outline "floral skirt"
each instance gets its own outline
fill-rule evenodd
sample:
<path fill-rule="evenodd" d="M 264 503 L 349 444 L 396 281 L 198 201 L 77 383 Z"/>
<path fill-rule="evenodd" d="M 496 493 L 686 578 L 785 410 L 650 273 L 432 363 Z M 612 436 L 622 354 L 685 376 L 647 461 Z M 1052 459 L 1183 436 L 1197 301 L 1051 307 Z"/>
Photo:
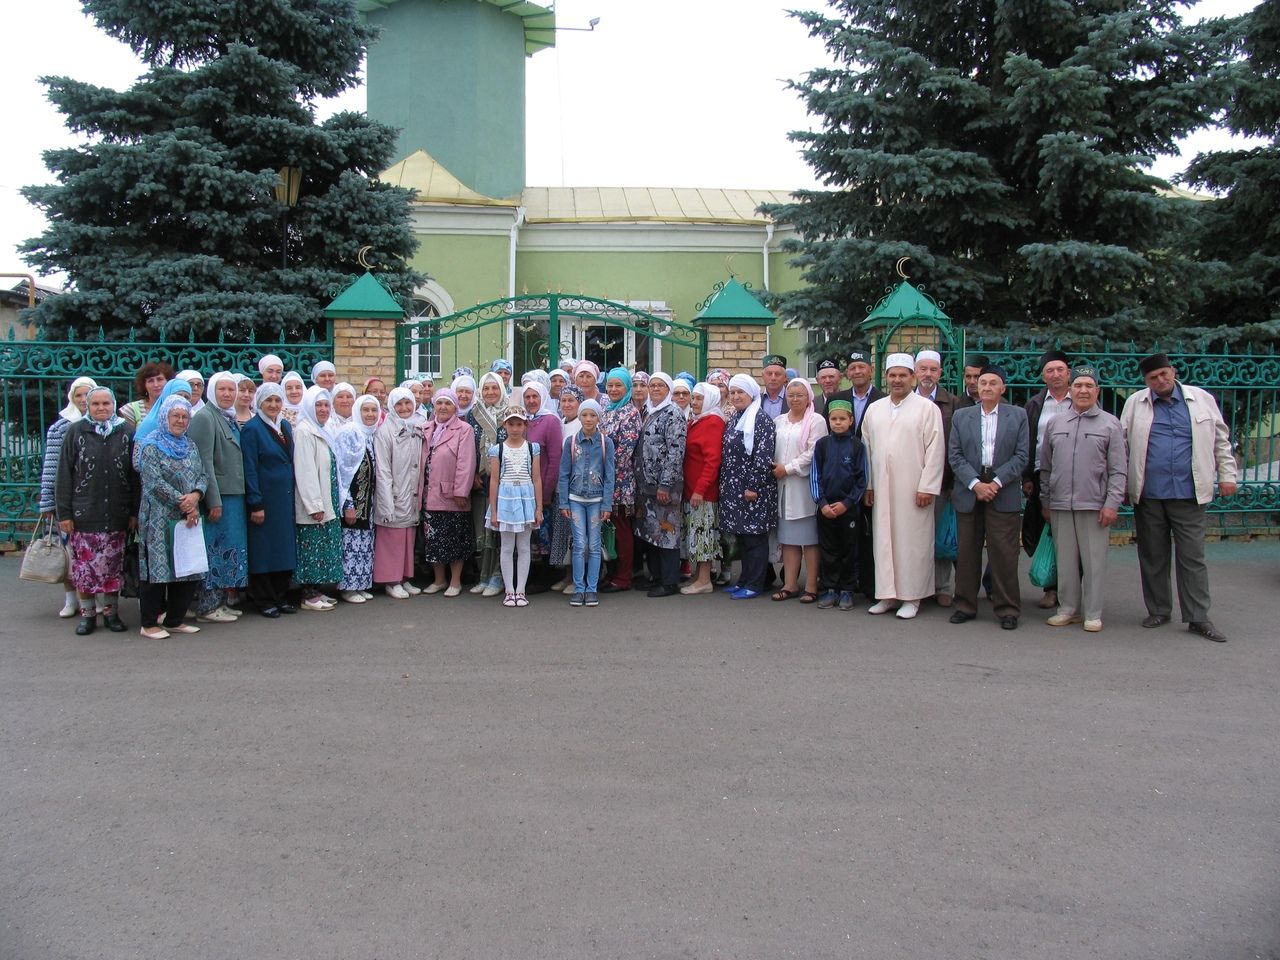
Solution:
<path fill-rule="evenodd" d="M 204 579 L 203 590 L 241 589 L 247 584 L 248 564 L 246 514 L 244 495 L 223 495 L 222 500 L 222 517 L 217 523 L 211 523 L 206 519 L 203 524 L 209 570 Z"/>
<path fill-rule="evenodd" d="M 675 549 L 681 545 L 682 504 L 679 499 L 672 498 L 665 504 L 659 503 L 655 495 L 637 492 L 635 508 L 635 535 L 646 542 L 663 549 Z"/>
<path fill-rule="evenodd" d="M 299 524 L 295 526 L 295 539 L 297 558 L 294 579 L 296 583 L 305 585 L 336 584 L 342 579 L 343 573 L 342 545 L 343 541 L 340 521 L 335 518 L 325 523 L 313 524 Z"/>
<path fill-rule="evenodd" d="M 721 557 L 721 545 L 717 502 L 704 502 L 701 506 L 694 508 L 687 501 L 683 505 L 684 533 L 683 543 L 688 561 L 695 563 L 716 560 Z"/>
<path fill-rule="evenodd" d="M 373 582 L 374 538 L 374 530 L 344 527 L 342 531 L 342 550 L 343 576 L 338 588 L 343 591 L 369 590 Z"/>
<path fill-rule="evenodd" d="M 427 511 L 424 523 L 424 560 L 428 563 L 450 563 L 463 560 L 472 554 L 474 546 L 470 508 L 458 511 Z"/>
<path fill-rule="evenodd" d="M 123 558 L 126 535 L 125 531 L 100 533 L 74 532 L 69 536 L 69 546 L 72 554 L 71 581 L 78 593 L 85 595 L 100 593 L 117 593 L 121 589 L 123 569 Z"/>

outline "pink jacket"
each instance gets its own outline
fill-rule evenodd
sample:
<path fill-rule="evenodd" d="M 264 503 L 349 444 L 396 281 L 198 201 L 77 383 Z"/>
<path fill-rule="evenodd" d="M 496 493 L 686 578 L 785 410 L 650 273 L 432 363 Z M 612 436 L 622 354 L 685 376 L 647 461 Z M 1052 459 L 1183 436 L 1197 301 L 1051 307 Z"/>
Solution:
<path fill-rule="evenodd" d="M 470 509 L 469 500 L 476 471 L 476 457 L 475 438 L 472 427 L 461 418 L 455 417 L 442 427 L 434 418 L 423 426 L 422 471 L 419 476 L 420 501 L 427 511 L 454 511 Z M 443 429 L 445 435 L 432 451 L 431 445 L 437 429 Z M 460 508 L 454 497 L 468 498 L 468 505 Z"/>

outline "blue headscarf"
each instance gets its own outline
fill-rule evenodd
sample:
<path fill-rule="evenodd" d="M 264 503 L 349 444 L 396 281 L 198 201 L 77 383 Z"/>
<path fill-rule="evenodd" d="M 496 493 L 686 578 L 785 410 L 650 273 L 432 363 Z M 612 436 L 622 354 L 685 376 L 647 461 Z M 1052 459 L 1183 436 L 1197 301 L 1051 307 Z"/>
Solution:
<path fill-rule="evenodd" d="M 179 395 L 172 395 L 152 408 L 158 411 L 158 426 L 146 437 L 136 444 L 139 448 L 154 445 L 169 457 L 176 459 L 185 459 L 191 448 L 191 442 L 185 431 L 180 436 L 170 432 L 168 421 L 169 414 L 175 409 L 185 409 L 190 416 L 191 404 L 186 397 Z"/>
<path fill-rule="evenodd" d="M 687 383 L 691 392 L 695 386 L 697 382 L 695 377 L 690 373 L 686 371 L 681 371 L 675 375 L 674 380 L 682 380 Z"/>
<path fill-rule="evenodd" d="M 185 379 L 175 378 L 167 383 L 148 413 L 137 427 L 134 434 L 135 443 L 140 443 L 156 430 L 162 423 L 160 416 L 164 403 L 176 394 L 183 394 L 189 400 L 192 394 L 191 386 Z"/>
<path fill-rule="evenodd" d="M 617 379 L 626 386 L 626 394 L 616 402 L 610 402 L 609 410 L 616 410 L 631 402 L 632 398 L 632 379 L 630 371 L 626 368 L 619 366 L 609 371 L 605 379 L 606 386 L 609 379 Z"/>

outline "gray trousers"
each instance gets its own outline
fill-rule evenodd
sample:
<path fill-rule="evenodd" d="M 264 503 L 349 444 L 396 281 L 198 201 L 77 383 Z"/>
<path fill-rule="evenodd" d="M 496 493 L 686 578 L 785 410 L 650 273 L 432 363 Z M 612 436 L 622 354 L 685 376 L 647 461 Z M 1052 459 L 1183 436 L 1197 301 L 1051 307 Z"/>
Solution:
<path fill-rule="evenodd" d="M 1172 613 L 1171 558 L 1176 555 L 1177 591 L 1182 622 L 1208 622 L 1210 601 L 1207 567 L 1204 557 L 1204 543 L 1206 527 L 1206 507 L 1191 499 L 1144 499 L 1134 505 L 1134 519 L 1143 598 L 1149 614 L 1167 616 Z"/>
<path fill-rule="evenodd" d="M 1086 620 L 1101 620 L 1104 598 L 1105 572 L 1110 529 L 1098 523 L 1099 510 L 1064 511 L 1051 510 L 1051 518 L 1058 572 L 1058 614 L 1081 615 Z"/>

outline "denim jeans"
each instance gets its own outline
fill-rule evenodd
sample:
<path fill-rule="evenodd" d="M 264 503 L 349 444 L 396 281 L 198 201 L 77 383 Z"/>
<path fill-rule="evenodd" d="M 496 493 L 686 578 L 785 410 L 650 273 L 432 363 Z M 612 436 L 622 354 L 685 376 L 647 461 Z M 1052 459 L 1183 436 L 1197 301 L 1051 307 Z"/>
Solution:
<path fill-rule="evenodd" d="M 575 593 L 593 593 L 597 591 L 601 559 L 601 501 L 589 503 L 570 501 L 572 529 L 572 571 Z"/>

